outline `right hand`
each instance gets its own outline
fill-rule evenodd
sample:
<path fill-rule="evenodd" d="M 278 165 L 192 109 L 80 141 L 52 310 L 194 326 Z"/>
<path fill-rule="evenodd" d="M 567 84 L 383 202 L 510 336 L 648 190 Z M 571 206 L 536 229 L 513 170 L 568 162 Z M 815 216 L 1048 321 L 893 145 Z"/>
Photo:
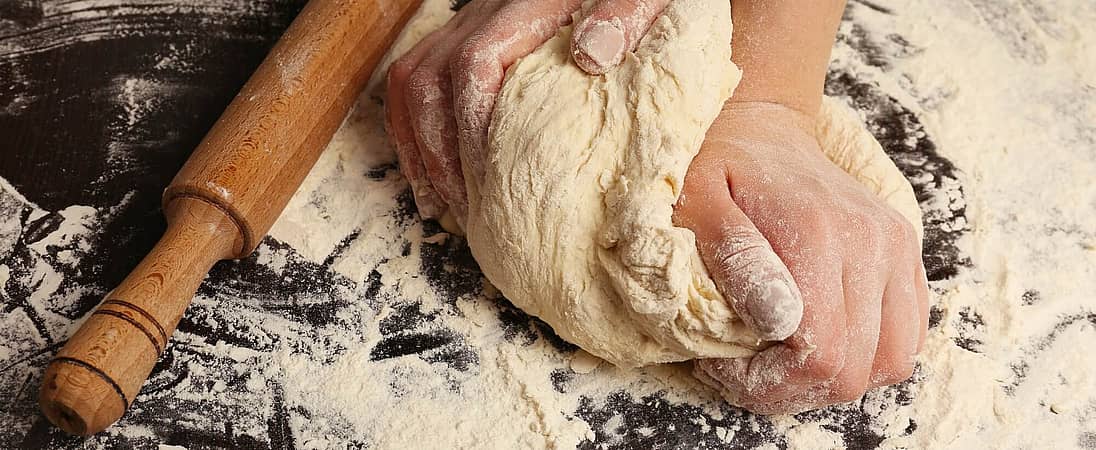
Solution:
<path fill-rule="evenodd" d="M 496 96 L 501 88 L 506 69 L 518 59 L 530 53 L 557 33 L 560 27 L 570 23 L 572 14 L 580 7 L 582 0 L 474 0 L 463 8 L 444 26 L 428 35 L 390 67 L 387 80 L 386 127 L 395 144 L 401 171 L 410 183 L 420 215 L 425 218 L 439 219 L 448 210 L 462 227 L 467 213 L 467 197 L 462 169 L 461 150 L 473 160 L 464 162 L 475 172 L 481 162 Z M 599 0 L 575 26 L 572 49 L 576 63 L 590 74 L 604 73 L 623 60 L 625 52 L 633 50 L 669 0 Z"/>
<path fill-rule="evenodd" d="M 739 316 L 765 340 L 782 341 L 748 358 L 697 360 L 697 376 L 720 389 L 731 403 L 762 414 L 793 413 L 857 399 L 868 389 L 900 382 L 911 375 L 928 326 L 928 292 L 918 240 L 913 227 L 903 216 L 825 157 L 814 134 L 814 117 L 774 103 L 737 103 L 731 100 L 709 130 L 701 150 L 690 166 L 675 213 L 675 223 L 695 231 L 699 252 L 711 276 Z"/>

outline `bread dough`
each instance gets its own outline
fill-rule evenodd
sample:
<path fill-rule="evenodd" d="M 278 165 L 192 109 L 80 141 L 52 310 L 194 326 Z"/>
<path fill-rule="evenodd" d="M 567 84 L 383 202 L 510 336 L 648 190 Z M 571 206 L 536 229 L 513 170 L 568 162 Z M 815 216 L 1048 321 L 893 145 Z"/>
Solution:
<path fill-rule="evenodd" d="M 748 356 L 758 349 L 758 338 L 740 321 L 708 275 L 697 253 L 693 232 L 672 225 L 671 214 L 689 164 L 698 151 L 706 131 L 742 76 L 731 60 L 730 2 L 723 0 L 674 0 L 623 64 L 603 76 L 589 76 L 575 65 L 568 54 L 571 30 L 567 28 L 509 69 L 496 103 L 482 175 L 465 165 L 470 208 L 465 230 L 471 250 L 488 279 L 517 306 L 549 323 L 561 337 L 616 365 L 627 367 L 700 358 Z M 909 213 L 918 210 L 909 185 L 852 113 L 834 100 L 826 100 L 818 127 L 823 148 L 845 169 Z"/>

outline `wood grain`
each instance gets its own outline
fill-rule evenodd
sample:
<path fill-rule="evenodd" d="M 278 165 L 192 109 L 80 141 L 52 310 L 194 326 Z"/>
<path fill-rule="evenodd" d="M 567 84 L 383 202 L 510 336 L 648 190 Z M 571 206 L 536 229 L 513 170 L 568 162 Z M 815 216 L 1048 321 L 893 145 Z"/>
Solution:
<path fill-rule="evenodd" d="M 165 212 L 169 222 L 168 230 L 149 254 L 106 299 L 57 354 L 47 369 L 40 397 L 41 408 L 50 420 L 70 433 L 84 435 L 95 433 L 116 421 L 132 402 L 150 372 L 205 274 L 216 261 L 231 256 L 241 243 L 235 224 L 219 209 L 200 199 L 179 199 Z"/>
<path fill-rule="evenodd" d="M 238 223 L 244 243 L 235 257 L 243 257 L 250 253 L 269 229 L 318 157 L 324 145 L 331 137 L 387 47 L 376 45 L 379 41 L 390 42 L 396 34 L 385 36 L 359 31 L 370 28 L 391 28 L 406 21 L 415 9 L 408 0 L 382 8 L 361 6 L 360 2 L 343 0 L 309 3 L 197 149 L 166 190 L 164 197 L 165 207 L 177 198 L 191 196 L 206 199 L 222 208 Z"/>
<path fill-rule="evenodd" d="M 418 6 L 418 0 L 402 0 L 379 3 L 348 0 L 314 0 L 307 5 L 164 192 L 163 202 L 169 228 L 161 240 L 120 286 L 111 293 L 49 365 L 40 393 L 40 405 L 50 421 L 73 434 L 88 435 L 102 430 L 118 419 L 136 396 L 206 273 L 217 260 L 248 256 L 269 229 L 324 148 L 395 36 Z"/>

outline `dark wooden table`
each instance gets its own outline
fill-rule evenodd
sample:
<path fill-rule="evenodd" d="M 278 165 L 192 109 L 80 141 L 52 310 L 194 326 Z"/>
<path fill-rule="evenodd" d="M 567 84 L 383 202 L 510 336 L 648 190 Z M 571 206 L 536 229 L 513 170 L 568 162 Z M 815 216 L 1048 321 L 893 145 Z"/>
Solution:
<path fill-rule="evenodd" d="M 0 193 L 0 447 L 61 448 L 84 446 L 111 448 L 147 447 L 156 442 L 180 444 L 193 448 L 295 448 L 288 411 L 277 385 L 265 392 L 264 411 L 250 412 L 247 402 L 213 397 L 199 401 L 156 400 L 157 392 L 169 393 L 187 374 L 187 366 L 177 361 L 204 358 L 200 349 L 169 347 L 142 393 L 146 400 L 126 416 L 127 423 L 146 427 L 152 437 L 102 437 L 87 441 L 65 435 L 51 426 L 37 411 L 36 396 L 43 366 L 71 332 L 71 323 L 83 317 L 147 252 L 165 227 L 159 208 L 160 192 L 302 6 L 304 0 L 84 1 L 0 0 L 0 176 L 8 185 Z M 846 96 L 867 116 L 872 129 L 914 185 L 923 204 L 932 209 L 937 195 L 961 196 L 953 165 L 939 156 L 916 116 L 895 99 L 850 71 L 833 71 L 827 86 L 830 94 Z M 218 266 L 201 290 L 211 296 L 227 288 L 239 292 L 298 294 L 330 299 L 306 305 L 259 301 L 256 305 L 305 324 L 328 325 L 341 302 L 332 287 L 344 282 L 322 264 L 292 259 L 287 270 L 310 283 L 289 283 L 252 259 Z M 698 438 L 688 420 L 673 413 L 684 406 L 664 402 L 664 408 L 651 410 L 636 406 L 648 401 L 622 395 L 605 406 L 575 413 L 593 425 L 621 413 L 631 426 L 650 425 L 667 432 L 649 436 L 632 433 L 628 442 L 640 448 L 657 443 L 670 447 L 717 446 Z M 926 210 L 926 262 L 931 280 L 945 280 L 965 261 L 953 244 L 964 228 L 945 226 L 963 218 L 963 209 Z M 906 49 L 900 36 L 872 36 L 855 27 L 840 39 L 860 53 L 859 64 L 883 69 Z M 80 211 L 74 204 L 94 209 L 94 239 L 39 251 L 30 249 Z M 260 341 L 206 325 L 204 318 L 214 313 L 200 308 L 190 310 L 178 329 L 216 342 L 270 352 Z M 466 268 L 462 275 L 435 275 L 459 292 L 479 283 L 474 265 L 460 246 L 449 246 L 430 256 Z M 851 447 L 874 447 L 882 438 L 866 427 L 866 412 L 845 411 L 839 431 Z M 382 340 L 374 351 L 375 358 L 412 354 L 444 345 L 428 333 L 405 341 Z M 34 278 L 42 263 L 61 276 L 61 284 L 44 297 L 37 294 L 48 280 Z M 521 327 L 548 328 L 515 310 L 499 316 Z M 222 425 L 214 428 L 194 426 L 184 418 L 191 413 L 211 415 Z M 762 431 L 741 434 L 737 444 L 748 445 L 776 439 Z M 456 350 L 441 358 L 449 364 L 475 364 Z M 241 420 L 265 429 L 261 434 L 238 432 Z M 895 387 L 900 402 L 910 402 L 908 384 Z M 412 309 L 400 312 L 410 324 L 422 318 Z M 729 409 L 724 422 L 733 422 L 744 413 Z M 64 264 L 71 251 L 80 254 L 79 264 Z M 265 246 L 288 247 L 268 238 Z M 964 343 L 976 352 L 977 341 Z M 880 8 L 863 2 L 856 7 Z"/>

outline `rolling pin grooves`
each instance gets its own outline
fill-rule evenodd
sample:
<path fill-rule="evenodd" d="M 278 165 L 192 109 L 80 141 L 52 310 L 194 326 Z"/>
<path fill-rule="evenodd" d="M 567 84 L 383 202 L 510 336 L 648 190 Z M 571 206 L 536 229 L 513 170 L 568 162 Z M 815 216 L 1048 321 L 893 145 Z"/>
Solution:
<path fill-rule="evenodd" d="M 218 260 L 244 257 L 251 253 L 276 220 L 340 124 L 391 42 L 419 5 L 419 0 L 354 1 L 340 0 L 311 0 L 218 120 L 164 192 L 162 205 L 169 227 L 153 249 L 87 319 L 48 365 L 39 396 L 40 407 L 50 421 L 72 434 L 87 435 L 101 431 L 120 418 L 141 389 L 207 272 Z"/>

